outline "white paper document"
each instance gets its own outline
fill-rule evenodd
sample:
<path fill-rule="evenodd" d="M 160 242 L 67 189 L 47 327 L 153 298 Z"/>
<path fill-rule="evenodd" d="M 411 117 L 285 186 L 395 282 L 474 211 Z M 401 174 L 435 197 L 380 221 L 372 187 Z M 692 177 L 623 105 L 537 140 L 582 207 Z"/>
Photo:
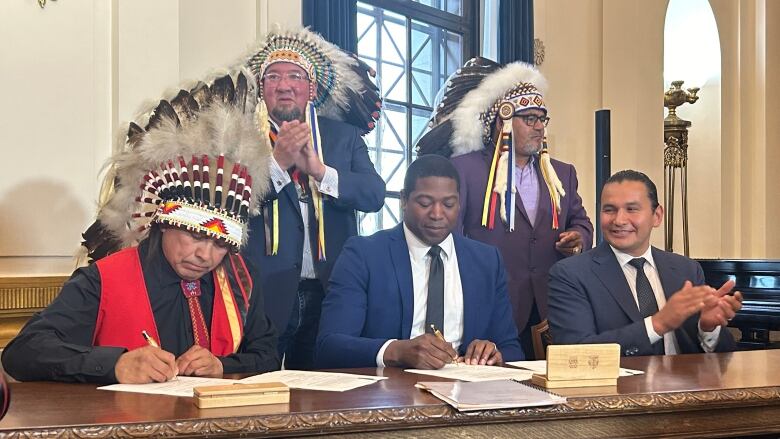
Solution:
<path fill-rule="evenodd" d="M 281 370 L 253 376 L 241 380 L 242 383 L 282 382 L 291 388 L 311 390 L 330 391 L 336 391 L 341 392 L 372 384 L 381 380 L 387 379 L 387 377 L 341 373 L 307 371 L 289 370 Z"/>
<path fill-rule="evenodd" d="M 566 403 L 566 398 L 545 391 L 538 388 L 529 386 L 519 382 L 510 380 L 499 380 L 495 381 L 467 382 L 454 381 L 432 382 L 417 382 L 416 387 L 429 391 L 438 398 L 451 405 L 459 411 L 465 411 L 522 407 L 546 406 Z"/>
<path fill-rule="evenodd" d="M 439 377 L 471 382 L 514 379 L 515 380 L 526 380 L 531 378 L 532 372 L 530 371 L 496 366 L 480 365 L 468 365 L 461 363 L 456 364 L 447 364 L 442 369 L 434 370 L 408 369 L 405 371 L 412 373 Z"/>
<path fill-rule="evenodd" d="M 513 366 L 518 367 L 529 370 L 535 373 L 540 374 L 546 374 L 546 360 L 537 360 L 535 361 L 519 361 L 507 362 L 506 364 Z M 643 371 L 623 368 L 620 368 L 619 372 L 619 376 L 623 377 L 626 376 L 640 375 L 645 373 Z"/>
<path fill-rule="evenodd" d="M 546 374 L 546 360 L 528 360 L 526 361 L 519 361 L 507 362 L 506 364 L 513 366 L 518 367 L 529 370 L 535 373 L 540 374 Z"/>
<path fill-rule="evenodd" d="M 161 383 L 135 384 L 116 384 L 99 387 L 97 389 L 128 392 L 188 397 L 193 397 L 193 387 L 222 385 L 238 383 L 239 381 L 235 380 L 214 378 L 192 377 L 186 376 L 179 376 L 170 381 Z"/>

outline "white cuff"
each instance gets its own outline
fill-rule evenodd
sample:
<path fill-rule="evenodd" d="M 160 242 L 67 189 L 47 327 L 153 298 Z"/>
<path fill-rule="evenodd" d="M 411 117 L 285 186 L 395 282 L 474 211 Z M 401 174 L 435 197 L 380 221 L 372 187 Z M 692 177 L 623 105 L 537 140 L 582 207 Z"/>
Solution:
<path fill-rule="evenodd" d="M 338 190 L 338 172 L 335 168 L 325 165 L 326 170 L 325 171 L 323 178 L 321 182 L 317 182 L 315 178 L 315 184 L 318 190 L 323 194 L 329 195 L 334 198 L 338 198 L 339 193 Z"/>
<path fill-rule="evenodd" d="M 389 345 L 391 343 L 397 340 L 395 339 L 390 339 L 385 342 L 378 352 L 377 356 L 376 357 L 376 363 L 378 367 L 385 367 L 385 364 L 383 360 L 384 353 Z"/>
<path fill-rule="evenodd" d="M 273 156 L 271 156 L 269 161 L 269 170 L 272 182 L 277 193 L 281 193 L 284 187 L 292 181 L 287 171 L 283 170 Z"/>
<path fill-rule="evenodd" d="M 700 344 L 702 348 L 705 353 L 710 353 L 714 352 L 717 345 L 721 329 L 721 326 L 717 326 L 714 330 L 710 332 L 706 332 L 701 329 L 700 323 L 699 322 L 698 331 L 698 336 Z"/>
<path fill-rule="evenodd" d="M 652 344 L 662 340 L 663 336 L 656 333 L 653 327 L 652 322 L 652 316 L 647 316 L 644 320 L 645 325 L 647 334 L 650 342 Z"/>

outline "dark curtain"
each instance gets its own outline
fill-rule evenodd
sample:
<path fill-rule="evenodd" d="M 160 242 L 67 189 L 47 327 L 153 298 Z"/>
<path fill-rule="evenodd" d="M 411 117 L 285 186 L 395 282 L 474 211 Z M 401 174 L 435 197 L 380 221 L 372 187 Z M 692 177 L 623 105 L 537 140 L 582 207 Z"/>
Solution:
<path fill-rule="evenodd" d="M 356 19 L 357 11 L 356 0 L 303 0 L 302 6 L 303 12 L 303 25 L 320 34 L 328 41 L 347 51 L 354 53 L 357 51 L 357 30 Z"/>
<path fill-rule="evenodd" d="M 534 31 L 533 0 L 500 0 L 499 4 L 498 47 L 498 62 L 505 63 L 516 61 L 522 61 L 532 64 L 534 63 L 533 45 Z"/>

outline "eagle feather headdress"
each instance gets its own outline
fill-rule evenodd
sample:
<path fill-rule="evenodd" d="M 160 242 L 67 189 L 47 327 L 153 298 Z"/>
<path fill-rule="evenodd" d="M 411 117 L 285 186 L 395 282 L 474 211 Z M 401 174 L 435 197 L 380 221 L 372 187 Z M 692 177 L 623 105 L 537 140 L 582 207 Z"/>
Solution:
<path fill-rule="evenodd" d="M 251 215 L 258 214 L 260 197 L 268 190 L 267 160 L 270 155 L 268 131 L 267 116 L 262 100 L 262 73 L 270 61 L 289 61 L 278 56 L 284 51 L 298 53 L 297 61 L 308 67 L 307 71 L 316 81 L 316 99 L 312 102 L 323 116 L 346 122 L 367 133 L 374 128 L 381 106 L 380 92 L 371 79 L 377 73 L 366 64 L 306 29 L 286 29 L 276 25 L 258 45 L 227 68 L 200 81 L 187 83 L 168 93 L 159 101 L 146 107 L 120 134 L 118 153 L 109 160 L 100 196 L 97 220 L 82 235 L 90 260 L 97 260 L 124 247 L 132 245 L 145 237 L 152 218 L 163 218 L 165 214 L 154 214 L 164 203 L 160 197 L 141 188 L 137 178 L 145 171 L 151 171 L 151 189 L 158 192 L 157 184 L 167 188 L 166 197 L 185 189 L 184 174 L 194 197 L 197 185 L 202 197 L 207 178 L 203 172 L 203 156 L 209 156 L 209 205 L 225 208 L 231 184 L 243 181 L 251 196 L 233 193 L 232 203 L 238 197 Z M 215 200 L 218 176 L 223 174 L 222 201 Z M 239 239 L 220 237 L 236 247 L 247 239 L 244 232 Z M 243 168 L 251 179 L 251 186 L 241 175 Z M 219 221 L 215 221 L 209 230 L 220 230 Z M 187 155 L 193 152 L 202 156 L 195 160 Z M 174 217 L 169 220 L 173 223 L 184 219 Z M 240 206 L 237 215 L 244 221 Z M 219 150 L 225 153 L 221 162 Z M 233 168 L 238 172 L 233 180 Z"/>
<path fill-rule="evenodd" d="M 477 57 L 468 61 L 447 80 L 437 96 L 437 104 L 429 122 L 429 131 L 418 141 L 417 150 L 420 155 L 433 153 L 453 157 L 484 149 L 489 146 L 494 147 L 483 206 L 482 226 L 493 229 L 496 210 L 510 232 L 514 229 L 516 190 L 514 183 L 515 161 L 511 119 L 519 112 L 529 109 L 538 109 L 548 113 L 543 98 L 546 82 L 542 74 L 531 65 L 520 62 L 511 63 L 503 66 L 486 58 Z M 560 197 L 565 196 L 563 188 L 551 164 L 546 143 L 539 154 L 540 165 L 543 177 L 549 189 L 553 214 L 552 228 L 558 229 L 557 215 L 560 211 Z M 495 123 L 500 117 L 502 124 Z"/>
<path fill-rule="evenodd" d="M 83 235 L 90 260 L 96 260 L 121 249 L 135 244 L 147 236 L 150 225 L 155 222 L 183 228 L 215 238 L 236 249 L 246 242 L 248 215 L 257 212 L 260 198 L 268 191 L 268 160 L 271 151 L 268 139 L 260 135 L 249 110 L 254 108 L 252 83 L 244 72 L 239 72 L 234 78 L 230 74 L 217 77 L 207 83 L 199 82 L 189 90 L 181 89 L 170 98 L 161 100 L 153 109 L 129 123 L 122 148 L 109 159 L 96 220 Z"/>

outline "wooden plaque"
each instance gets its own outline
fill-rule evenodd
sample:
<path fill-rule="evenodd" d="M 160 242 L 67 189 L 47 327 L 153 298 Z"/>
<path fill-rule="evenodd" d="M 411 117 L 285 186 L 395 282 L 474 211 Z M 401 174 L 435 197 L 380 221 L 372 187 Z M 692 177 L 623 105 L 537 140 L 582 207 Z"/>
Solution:
<path fill-rule="evenodd" d="M 194 401 L 198 408 L 207 408 L 241 406 L 268 404 L 289 403 L 290 395 L 289 389 L 284 383 L 273 382 L 269 383 L 245 384 L 233 384 L 213 386 L 194 387 Z"/>
<path fill-rule="evenodd" d="M 620 346 L 616 344 L 583 344 L 579 345 L 548 345 L 547 350 L 547 375 L 533 374 L 532 383 L 548 388 L 578 387 L 593 386 L 615 386 L 619 375 L 620 359 Z"/>

